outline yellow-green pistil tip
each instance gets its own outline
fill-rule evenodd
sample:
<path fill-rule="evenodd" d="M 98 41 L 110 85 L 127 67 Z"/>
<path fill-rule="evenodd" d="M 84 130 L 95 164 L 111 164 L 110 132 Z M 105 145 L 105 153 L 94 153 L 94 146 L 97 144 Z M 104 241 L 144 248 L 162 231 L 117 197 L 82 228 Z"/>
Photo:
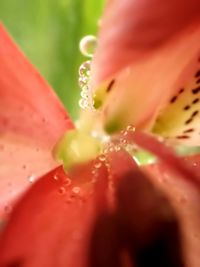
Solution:
<path fill-rule="evenodd" d="M 99 140 L 98 140 L 92 136 L 87 132 L 84 132 L 77 129 L 73 130 L 71 130 L 66 133 L 59 142 L 56 146 L 54 150 L 54 158 L 58 161 L 62 163 L 66 171 L 70 171 L 72 167 L 77 166 L 75 165 L 83 164 L 97 157 L 100 152 L 101 148 L 101 144 Z"/>

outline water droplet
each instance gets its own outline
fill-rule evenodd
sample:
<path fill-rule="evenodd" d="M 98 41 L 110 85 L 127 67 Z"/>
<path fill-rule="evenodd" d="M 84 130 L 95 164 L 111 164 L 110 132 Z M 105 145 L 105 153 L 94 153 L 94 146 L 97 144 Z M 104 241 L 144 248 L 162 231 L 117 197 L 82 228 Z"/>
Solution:
<path fill-rule="evenodd" d="M 127 144 L 127 140 L 125 139 L 123 139 L 122 142 L 123 144 Z"/>
<path fill-rule="evenodd" d="M 73 186 L 72 191 L 74 194 L 79 194 L 80 192 L 80 187 L 74 187 Z"/>
<path fill-rule="evenodd" d="M 64 181 L 65 186 L 69 186 L 71 184 L 71 180 L 68 178 L 67 177 Z"/>
<path fill-rule="evenodd" d="M 119 152 L 121 149 L 121 147 L 116 145 L 115 147 L 114 147 L 116 152 Z"/>
<path fill-rule="evenodd" d="M 128 125 L 127 127 L 127 131 L 135 131 L 135 127 L 131 125 Z"/>
<path fill-rule="evenodd" d="M 66 191 L 65 187 L 60 187 L 58 190 L 59 193 L 61 194 L 65 194 L 66 192 Z"/>
<path fill-rule="evenodd" d="M 28 176 L 28 179 L 30 183 L 33 183 L 35 180 L 35 176 L 32 174 Z"/>
<path fill-rule="evenodd" d="M 88 99 L 89 95 L 88 97 L 88 92 L 86 91 L 81 91 L 81 95 L 83 99 Z"/>
<path fill-rule="evenodd" d="M 96 173 L 96 169 L 94 169 L 96 168 L 92 169 L 91 173 L 94 174 Z"/>
<path fill-rule="evenodd" d="M 57 174 L 56 174 L 53 176 L 54 180 L 59 180 L 59 178 Z"/>
<path fill-rule="evenodd" d="M 80 99 L 79 102 L 79 106 L 83 109 L 85 109 L 88 105 L 88 103 L 86 99 Z"/>
<path fill-rule="evenodd" d="M 128 135 L 128 131 L 123 131 L 122 135 L 123 133 L 123 136 L 127 136 Z"/>
<path fill-rule="evenodd" d="M 91 92 L 89 83 L 90 81 L 90 72 L 91 62 L 89 61 L 83 62 L 79 69 L 79 83 L 81 90 L 81 98 L 79 102 L 79 106 L 83 109 L 88 109 L 93 110 L 93 98 Z"/>
<path fill-rule="evenodd" d="M 97 41 L 96 37 L 92 35 L 88 35 L 84 37 L 83 37 L 80 42 L 79 46 L 80 50 L 83 55 L 88 57 L 92 57 L 94 53 L 96 47 Z"/>
<path fill-rule="evenodd" d="M 97 170 L 98 169 L 102 166 L 102 163 L 100 162 L 96 162 L 94 166 Z"/>
<path fill-rule="evenodd" d="M 100 154 L 102 155 L 99 155 L 99 160 L 103 162 L 104 161 L 106 160 L 106 156 L 104 154 Z"/>
<path fill-rule="evenodd" d="M 115 150 L 114 146 L 110 146 L 108 149 L 109 152 L 114 152 Z"/>
<path fill-rule="evenodd" d="M 87 61 L 83 62 L 79 68 L 79 73 L 80 77 L 88 77 L 87 73 L 90 69 L 91 65 L 91 61 Z"/>

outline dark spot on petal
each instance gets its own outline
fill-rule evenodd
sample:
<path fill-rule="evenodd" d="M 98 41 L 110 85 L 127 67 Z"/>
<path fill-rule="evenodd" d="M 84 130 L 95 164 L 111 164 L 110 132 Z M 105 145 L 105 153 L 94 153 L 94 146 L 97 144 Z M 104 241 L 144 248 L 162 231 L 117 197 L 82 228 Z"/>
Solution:
<path fill-rule="evenodd" d="M 185 130 L 184 129 L 183 133 L 189 133 L 194 132 L 194 129 L 192 128 L 189 129 Z"/>
<path fill-rule="evenodd" d="M 185 121 L 185 123 L 186 125 L 192 122 L 194 120 L 191 118 Z"/>
<path fill-rule="evenodd" d="M 198 94 L 196 93 L 200 92 L 200 87 L 199 87 L 192 89 L 192 93 L 194 94 Z"/>
<path fill-rule="evenodd" d="M 189 110 L 190 108 L 189 104 L 188 106 L 187 104 L 184 108 L 184 110 Z"/>
<path fill-rule="evenodd" d="M 197 98 L 193 100 L 192 104 L 195 104 L 199 102 L 199 98 Z"/>
<path fill-rule="evenodd" d="M 184 88 L 181 88 L 178 93 L 180 94 L 184 92 Z"/>
<path fill-rule="evenodd" d="M 198 110 L 197 110 L 193 112 L 191 116 L 192 118 L 196 116 L 199 112 Z"/>
<path fill-rule="evenodd" d="M 191 138 L 187 135 L 180 135 L 175 137 L 177 138 L 175 139 L 187 139 Z"/>
<path fill-rule="evenodd" d="M 171 98 L 170 103 L 174 103 L 177 99 L 177 96 L 175 96 Z"/>
<path fill-rule="evenodd" d="M 200 75 L 200 70 L 198 70 L 195 75 L 195 76 L 197 79 Z"/>
<path fill-rule="evenodd" d="M 109 84 L 106 90 L 106 92 L 110 92 L 115 82 L 114 78 Z"/>
<path fill-rule="evenodd" d="M 200 79 L 197 79 L 196 82 L 197 84 L 200 83 Z"/>

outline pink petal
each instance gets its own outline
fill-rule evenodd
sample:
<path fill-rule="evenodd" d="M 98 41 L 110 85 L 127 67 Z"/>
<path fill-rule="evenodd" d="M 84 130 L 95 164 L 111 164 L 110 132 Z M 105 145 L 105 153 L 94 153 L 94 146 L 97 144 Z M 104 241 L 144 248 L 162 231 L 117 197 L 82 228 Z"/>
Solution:
<path fill-rule="evenodd" d="M 127 0 L 122 2 L 118 0 L 109 1 L 100 24 L 100 32 L 99 36 L 95 62 L 97 81 L 101 81 L 112 76 L 131 63 L 140 59 L 149 52 L 153 51 L 169 41 L 190 25 L 199 21 L 200 5 L 198 0 L 187 0 L 183 2 L 180 0 L 171 1 L 153 0 Z"/>
<path fill-rule="evenodd" d="M 105 115 L 103 124 L 108 125 L 115 121 L 121 122 L 121 129 L 130 124 L 142 128 L 147 128 L 151 129 L 160 111 L 181 88 L 185 88 L 192 79 L 199 68 L 200 34 L 200 6 L 198 0 L 184 1 L 183 5 L 181 0 L 170 1 L 154 0 L 149 1 L 147 0 L 125 1 L 115 0 L 109 2 L 108 6 L 103 16 L 99 36 L 97 49 L 94 58 L 92 69 L 93 77 L 92 84 L 94 88 L 98 87 L 101 83 L 109 84 L 109 81 L 114 79 L 115 82 L 111 91 L 109 92 L 102 108 Z M 189 90 L 193 88 L 186 88 Z"/>
<path fill-rule="evenodd" d="M 52 158 L 51 151 L 54 145 L 63 133 L 68 129 L 72 127 L 72 123 L 58 99 L 54 93 L 48 85 L 24 56 L 9 37 L 2 25 L 0 25 L 0 119 L 0 178 L 0 192 L 1 196 L 0 203 L 0 217 L 3 212 L 8 210 L 9 200 L 14 198 L 29 185 L 32 180 L 48 171 L 57 165 Z"/>

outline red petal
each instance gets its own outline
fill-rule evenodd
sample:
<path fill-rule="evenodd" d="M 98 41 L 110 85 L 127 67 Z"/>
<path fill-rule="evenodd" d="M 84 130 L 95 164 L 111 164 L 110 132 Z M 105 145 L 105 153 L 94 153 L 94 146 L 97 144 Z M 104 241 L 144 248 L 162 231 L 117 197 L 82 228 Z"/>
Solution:
<path fill-rule="evenodd" d="M 177 176 L 170 172 L 170 170 L 166 168 L 166 165 L 162 164 L 157 165 L 147 166 L 145 168 L 149 175 L 150 173 L 152 182 L 158 186 L 166 195 L 170 201 L 176 212 L 177 216 L 180 226 L 182 241 L 182 248 L 185 265 L 187 267 L 198 267 L 200 263 L 199 259 L 200 249 L 200 210 L 199 206 L 200 198 L 200 188 L 194 186 L 191 182 L 186 182 L 180 179 L 177 179 Z M 194 172 L 200 173 L 200 156 L 192 157 L 182 162 L 182 164 L 190 164 L 194 166 Z"/>
<path fill-rule="evenodd" d="M 61 168 L 57 168 L 43 177 L 37 182 L 33 186 L 16 207 L 11 217 L 11 219 L 1 240 L 0 247 L 0 266 L 18 266 L 17 262 L 25 267 L 32 266 L 39 266 L 46 267 L 87 266 L 87 242 L 89 241 L 88 234 L 95 211 L 94 206 L 94 200 L 93 196 L 88 197 L 90 190 L 87 189 L 87 183 L 80 188 L 75 186 L 76 181 L 70 184 L 70 181 Z M 100 171 L 102 179 L 105 174 L 103 170 Z M 81 175 L 87 177 L 87 171 Z"/>
<path fill-rule="evenodd" d="M 75 173 L 72 173 L 77 176 L 72 180 L 68 179 L 61 168 L 57 168 L 37 181 L 19 202 L 14 209 L 0 241 L 0 266 L 11 266 L 18 263 L 26 267 L 40 266 L 45 267 L 64 267 L 68 266 L 83 267 L 87 267 L 87 258 L 90 241 L 91 225 L 97 212 L 104 212 L 107 208 L 106 191 L 107 171 L 102 164 L 97 170 L 97 194 L 91 194 L 93 190 L 93 178 L 92 171 L 94 167 L 83 166 Z M 123 167 L 121 172 L 131 168 L 133 166 L 131 157 L 127 157 L 122 151 L 113 155 L 113 160 L 109 165 L 117 164 Z M 115 178 L 115 173 L 109 173 Z"/>
<path fill-rule="evenodd" d="M 154 184 L 163 191 L 170 201 L 176 212 L 179 221 L 182 237 L 182 245 L 184 261 L 187 267 L 198 267 L 200 263 L 199 259 L 200 249 L 200 209 L 199 205 L 200 199 L 200 155 L 189 157 L 185 159 L 176 157 L 172 150 L 151 136 L 146 135 L 145 133 L 135 132 L 131 132 L 128 138 L 141 147 L 153 153 L 161 159 L 162 163 L 143 167 L 149 175 L 151 173 L 151 179 Z"/>
<path fill-rule="evenodd" d="M 135 131 L 130 133 L 129 137 L 133 143 L 134 142 L 142 148 L 154 154 L 168 167 L 172 170 L 181 175 L 181 179 L 189 180 L 190 183 L 198 187 L 200 187 L 200 177 L 199 173 L 196 173 L 193 168 L 193 164 L 183 164 L 183 159 L 176 156 L 175 152 L 174 151 L 171 147 L 169 147 L 162 142 L 158 140 L 154 137 L 141 132 L 140 132 Z"/>
<path fill-rule="evenodd" d="M 58 139 L 67 129 L 72 127 L 72 124 L 62 105 L 51 89 L 34 68 L 19 50 L 8 35 L 2 25 L 0 25 L 0 118 L 0 133 L 1 137 L 0 142 L 0 192 L 1 196 L 0 205 L 0 217 L 3 208 L 11 198 L 13 198 L 22 190 L 29 185 L 29 181 L 52 169 L 56 164 L 52 158 L 51 150 Z"/>

